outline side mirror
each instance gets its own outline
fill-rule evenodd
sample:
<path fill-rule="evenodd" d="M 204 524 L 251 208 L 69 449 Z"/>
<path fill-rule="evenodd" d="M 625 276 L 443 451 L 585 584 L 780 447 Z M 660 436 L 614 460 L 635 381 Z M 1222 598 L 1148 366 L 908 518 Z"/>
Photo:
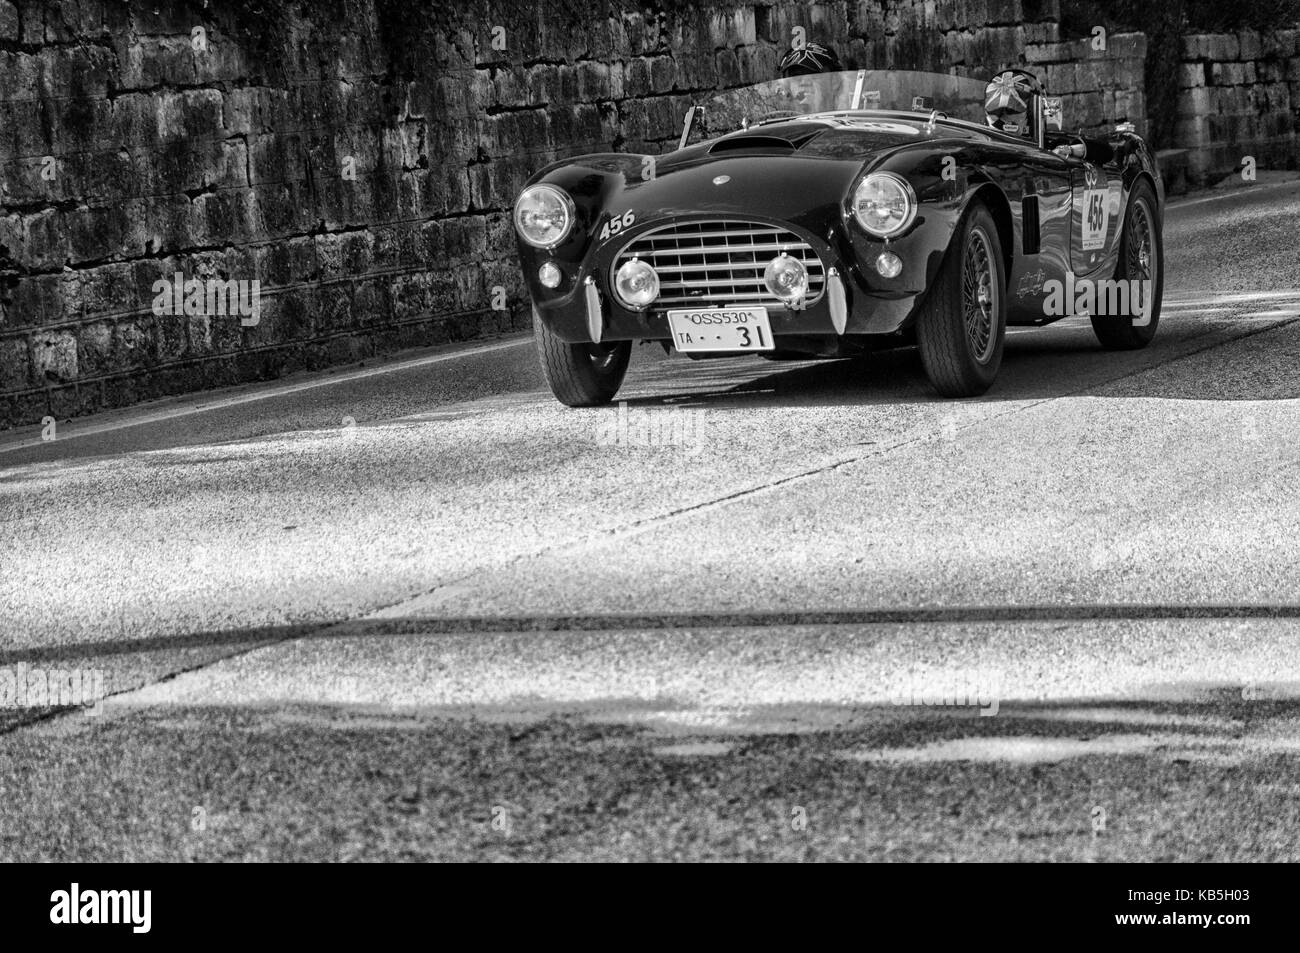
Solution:
<path fill-rule="evenodd" d="M 1061 97 L 1043 97 L 1045 126 L 1060 131 L 1063 127 L 1063 105 Z"/>
<path fill-rule="evenodd" d="M 1030 105 L 1030 109 L 1033 125 L 1033 134 L 1039 149 L 1046 149 L 1046 134 L 1049 127 L 1053 128 L 1059 131 L 1063 128 L 1063 106 L 1061 97 L 1050 97 L 1040 94 L 1035 94 Z"/>

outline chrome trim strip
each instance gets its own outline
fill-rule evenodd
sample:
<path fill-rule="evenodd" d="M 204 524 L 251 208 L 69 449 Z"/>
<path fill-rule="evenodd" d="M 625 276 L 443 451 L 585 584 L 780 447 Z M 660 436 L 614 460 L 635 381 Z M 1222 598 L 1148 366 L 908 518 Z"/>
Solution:
<path fill-rule="evenodd" d="M 1044 105 L 1044 96 L 1040 93 L 1031 95 L 1030 114 L 1033 121 L 1036 144 L 1039 150 L 1046 150 L 1046 122 Z"/>
<path fill-rule="evenodd" d="M 857 73 L 855 85 L 852 96 L 850 110 L 859 110 L 861 102 L 866 71 L 860 69 Z"/>
<path fill-rule="evenodd" d="M 600 343 L 603 332 L 603 317 L 600 296 L 593 276 L 588 276 L 584 285 L 584 295 L 586 307 L 589 334 L 593 343 Z"/>
<path fill-rule="evenodd" d="M 741 228 L 716 231 L 688 231 L 689 225 L 684 226 L 678 226 L 679 230 L 674 234 L 679 238 L 727 238 L 766 235 L 785 230 L 775 227 Z M 673 225 L 646 233 L 642 238 L 652 238 L 656 233 L 673 228 Z M 665 236 L 662 240 L 670 240 L 672 236 Z"/>
<path fill-rule="evenodd" d="M 844 335 L 847 324 L 847 309 L 844 288 L 837 269 L 833 267 L 827 271 L 826 285 L 828 298 L 828 304 L 834 329 L 838 335 Z"/>
<path fill-rule="evenodd" d="M 697 111 L 700 107 L 692 105 L 687 111 L 684 117 L 683 127 L 679 142 L 679 150 L 686 148 L 690 133 Z"/>
<path fill-rule="evenodd" d="M 719 254 L 743 252 L 787 252 L 797 252 L 792 257 L 806 258 L 810 253 L 816 255 L 811 249 L 800 248 L 793 243 L 783 242 L 774 242 L 759 244 L 753 242 L 745 244 L 723 245 L 693 245 L 685 246 L 681 244 L 669 247 L 640 249 L 637 254 L 649 254 L 680 255 L 685 254 L 696 255 Z M 631 260 L 620 256 L 620 260 Z"/>
<path fill-rule="evenodd" d="M 724 279 L 694 279 L 673 282 L 675 288 L 699 289 L 735 287 L 741 281 Z M 756 278 L 747 283 L 758 284 L 763 283 L 763 277 L 761 274 Z M 811 279 L 809 283 L 811 289 L 812 284 Z"/>
<path fill-rule="evenodd" d="M 741 263 L 720 262 L 698 265 L 670 265 L 656 266 L 655 271 L 660 274 L 668 274 L 700 271 L 705 269 L 731 272 L 747 270 L 761 272 L 766 268 L 766 263 Z M 815 259 L 807 259 L 789 256 L 802 261 L 811 273 L 815 268 L 820 273 L 821 263 Z"/>

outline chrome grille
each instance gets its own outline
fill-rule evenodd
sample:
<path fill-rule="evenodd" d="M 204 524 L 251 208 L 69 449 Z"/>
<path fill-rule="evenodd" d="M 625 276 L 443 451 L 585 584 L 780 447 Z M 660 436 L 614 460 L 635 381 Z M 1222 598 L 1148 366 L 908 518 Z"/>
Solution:
<path fill-rule="evenodd" d="M 759 304 L 774 308 L 784 308 L 784 303 L 765 288 L 763 273 L 770 260 L 783 252 L 802 261 L 809 274 L 809 288 L 804 304 L 811 304 L 821 297 L 825 283 L 825 270 L 814 249 L 792 232 L 766 224 L 741 221 L 705 221 L 669 225 L 641 234 L 624 247 L 617 257 L 609 280 L 624 263 L 636 257 L 652 265 L 660 277 L 661 290 L 652 307 L 717 306 L 732 304 Z"/>

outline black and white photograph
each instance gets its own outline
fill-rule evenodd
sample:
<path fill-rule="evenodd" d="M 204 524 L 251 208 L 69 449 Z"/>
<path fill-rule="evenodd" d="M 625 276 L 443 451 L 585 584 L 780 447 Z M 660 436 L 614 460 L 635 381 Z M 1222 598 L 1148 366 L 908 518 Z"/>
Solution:
<path fill-rule="evenodd" d="M 72 866 L 31 917 L 48 925 L 149 933 L 150 901 L 95 873 L 98 864 L 727 863 L 1150 865 L 1079 906 L 1114 935 L 1145 924 L 1251 936 L 1251 893 L 1229 866 L 1300 862 L 1300 0 L 470 0 L 0 0 L 0 862 Z"/>

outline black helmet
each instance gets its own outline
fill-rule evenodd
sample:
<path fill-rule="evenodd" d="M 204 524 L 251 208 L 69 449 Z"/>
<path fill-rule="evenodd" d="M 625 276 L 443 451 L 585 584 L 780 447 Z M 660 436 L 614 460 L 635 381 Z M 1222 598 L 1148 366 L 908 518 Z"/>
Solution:
<path fill-rule="evenodd" d="M 780 60 L 779 69 L 782 77 L 786 77 L 842 71 L 842 67 L 836 53 L 818 44 L 809 42 L 801 48 L 793 48 Z"/>
<path fill-rule="evenodd" d="M 986 86 L 984 108 L 988 124 L 995 129 L 1013 134 L 1025 136 L 1029 134 L 1029 111 L 1033 95 L 1042 93 L 1042 85 L 1033 74 L 1021 69 L 1008 69 L 995 76 Z"/>

